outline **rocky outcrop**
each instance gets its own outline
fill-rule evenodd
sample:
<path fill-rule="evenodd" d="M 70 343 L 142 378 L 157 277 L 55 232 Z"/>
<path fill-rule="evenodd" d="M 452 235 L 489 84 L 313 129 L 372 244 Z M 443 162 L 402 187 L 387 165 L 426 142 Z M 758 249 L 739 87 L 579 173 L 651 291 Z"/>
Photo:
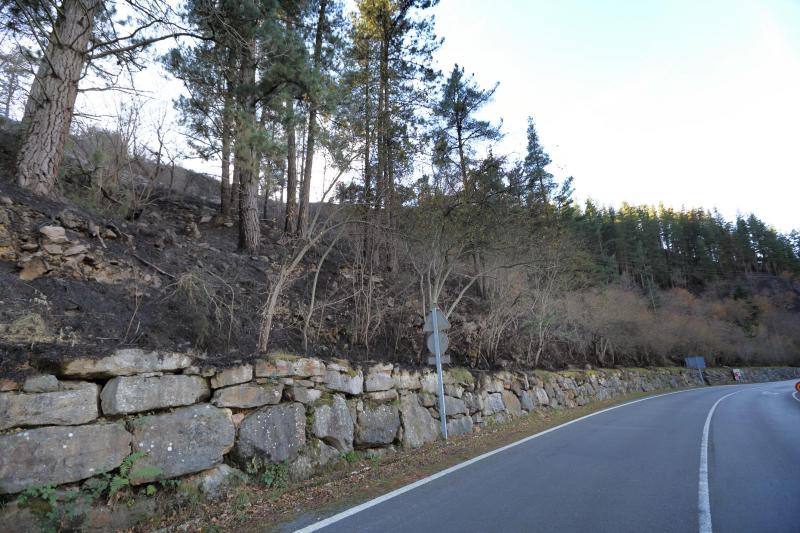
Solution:
<path fill-rule="evenodd" d="M 199 404 L 177 409 L 170 413 L 141 417 L 131 422 L 134 452 L 144 452 L 143 456 L 136 461 L 131 469 L 130 476 L 131 483 L 135 485 L 202 471 L 210 468 L 222 462 L 223 456 L 234 446 L 235 430 L 229 410 L 215 407 L 209 404 Z"/>
<path fill-rule="evenodd" d="M 239 427 L 239 433 L 234 452 L 240 461 L 245 462 L 251 458 L 258 457 L 273 463 L 278 463 L 296 458 L 306 441 L 306 426 L 305 407 L 299 403 L 291 403 L 270 407 L 263 407 L 253 412 L 244 418 Z"/>
<path fill-rule="evenodd" d="M 65 384 L 66 390 L 36 393 L 20 393 L 14 392 L 0 393 L 0 430 L 16 427 L 22 427 L 52 425 L 76 425 L 85 424 L 98 418 L 99 414 L 97 401 L 99 387 L 93 383 L 83 382 Z"/>
<path fill-rule="evenodd" d="M 176 375 L 147 377 L 135 376 L 113 378 L 107 383 L 100 394 L 103 412 L 108 415 L 126 414 L 170 407 L 183 406 L 206 400 L 209 396 L 209 390 L 206 380 L 198 376 Z"/>
<path fill-rule="evenodd" d="M 15 493 L 32 486 L 55 485 L 77 481 L 117 468 L 130 453 L 131 436 L 121 424 L 96 424 L 91 425 L 68 427 L 49 427 L 34 429 L 0 437 L 0 493 Z"/>

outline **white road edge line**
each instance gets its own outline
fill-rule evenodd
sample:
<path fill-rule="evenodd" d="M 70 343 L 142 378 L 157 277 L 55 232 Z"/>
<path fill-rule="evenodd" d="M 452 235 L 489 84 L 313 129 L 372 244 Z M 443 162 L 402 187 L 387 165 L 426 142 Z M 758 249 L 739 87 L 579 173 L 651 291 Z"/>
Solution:
<path fill-rule="evenodd" d="M 326 519 L 297 530 L 293 533 L 310 533 L 316 531 L 401 495 L 423 485 L 489 457 L 549 433 L 594 416 L 626 406 L 653 399 L 670 395 L 699 390 L 709 390 L 702 388 L 694 388 L 655 395 L 607 408 L 575 419 L 533 435 L 529 436 L 456 465 L 381 496 L 358 505 Z"/>
<path fill-rule="evenodd" d="M 798 392 L 793 392 L 792 395 L 792 397 L 796 400 L 800 402 L 800 397 L 798 397 Z"/>
<path fill-rule="evenodd" d="M 708 475 L 708 443 L 711 423 L 713 415 L 718 405 L 725 399 L 743 391 L 741 390 L 725 395 L 714 403 L 709 412 L 705 421 L 701 440 L 698 491 L 699 527 L 699 533 L 713 533 L 710 506 L 710 497 Z"/>

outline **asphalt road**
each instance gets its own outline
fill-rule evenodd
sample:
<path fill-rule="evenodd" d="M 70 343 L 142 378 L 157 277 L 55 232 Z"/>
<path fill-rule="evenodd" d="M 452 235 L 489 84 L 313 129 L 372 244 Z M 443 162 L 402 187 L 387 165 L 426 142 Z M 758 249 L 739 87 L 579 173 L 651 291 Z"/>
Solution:
<path fill-rule="evenodd" d="M 793 396 L 793 382 L 704 388 L 650 398 L 608 410 L 548 432 L 423 483 L 383 501 L 320 516 L 307 515 L 286 526 L 288 531 L 307 527 L 306 531 L 343 532 L 470 532 L 474 531 L 691 532 L 800 532 L 800 401 Z M 704 487 L 702 452 L 706 425 L 707 492 Z"/>

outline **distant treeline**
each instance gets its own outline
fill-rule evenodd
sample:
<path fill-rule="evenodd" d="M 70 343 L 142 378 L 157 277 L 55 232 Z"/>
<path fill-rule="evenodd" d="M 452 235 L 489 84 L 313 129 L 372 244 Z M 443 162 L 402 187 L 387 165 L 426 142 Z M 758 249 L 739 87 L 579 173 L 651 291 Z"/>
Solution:
<path fill-rule="evenodd" d="M 800 273 L 800 234 L 794 230 L 788 235 L 777 232 L 754 215 L 737 218 L 735 222 L 726 221 L 718 212 L 709 212 L 701 209 L 679 210 L 663 207 L 622 205 L 619 209 L 598 207 L 589 201 L 584 209 L 574 217 L 574 226 L 609 275 L 626 275 L 643 287 L 656 286 L 660 288 L 701 288 L 708 283 L 743 274 L 762 273 L 771 274 Z"/>

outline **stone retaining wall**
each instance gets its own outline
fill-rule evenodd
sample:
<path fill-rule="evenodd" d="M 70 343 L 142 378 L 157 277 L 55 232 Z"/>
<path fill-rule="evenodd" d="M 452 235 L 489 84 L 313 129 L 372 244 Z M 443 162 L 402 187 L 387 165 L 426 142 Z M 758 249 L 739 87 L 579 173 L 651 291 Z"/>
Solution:
<path fill-rule="evenodd" d="M 357 449 L 379 454 L 400 448 L 418 448 L 440 437 L 436 373 L 399 368 L 387 363 L 355 369 L 346 362 L 278 355 L 250 364 L 219 370 L 202 366 L 186 355 L 126 349 L 101 359 L 80 359 L 67 362 L 57 374 L 31 377 L 23 383 L 0 381 L 0 494 L 13 494 L 35 486 L 69 484 L 117 469 L 127 457 L 135 457 L 128 479 L 133 486 L 199 473 L 212 478 L 229 469 L 224 463 L 240 466 L 282 464 L 293 479 L 303 479 Z M 469 434 L 488 424 L 503 422 L 536 409 L 570 408 L 630 393 L 698 386 L 702 384 L 697 372 L 680 368 L 475 373 L 457 368 L 444 372 L 448 432 L 453 436 Z M 744 379 L 755 382 L 800 377 L 800 368 L 744 369 Z M 730 369 L 708 369 L 707 375 L 712 384 L 731 380 Z"/>

